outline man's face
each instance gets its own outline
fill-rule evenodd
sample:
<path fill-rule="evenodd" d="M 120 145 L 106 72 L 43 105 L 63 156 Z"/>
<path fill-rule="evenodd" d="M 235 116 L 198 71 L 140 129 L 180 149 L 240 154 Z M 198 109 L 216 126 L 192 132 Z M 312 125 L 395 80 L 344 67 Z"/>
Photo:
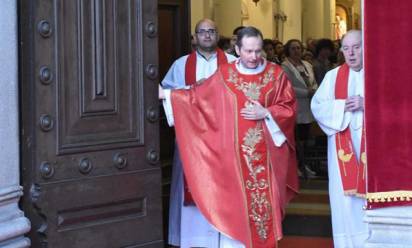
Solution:
<path fill-rule="evenodd" d="M 217 46 L 217 42 L 219 38 L 216 28 L 214 24 L 208 21 L 204 21 L 199 25 L 195 35 L 197 47 L 201 50 L 210 52 L 214 50 Z"/>
<path fill-rule="evenodd" d="M 356 71 L 362 70 L 363 64 L 361 37 L 360 33 L 348 33 L 344 38 L 342 42 L 342 47 L 341 49 L 343 53 L 346 62 L 350 68 Z"/>
<path fill-rule="evenodd" d="M 251 69 L 257 68 L 261 62 L 262 60 L 262 45 L 263 41 L 262 41 L 261 37 L 246 37 L 246 36 L 242 38 L 241 42 L 242 46 L 240 48 L 236 45 L 236 51 L 237 53 L 240 57 L 240 61 L 244 67 Z"/>

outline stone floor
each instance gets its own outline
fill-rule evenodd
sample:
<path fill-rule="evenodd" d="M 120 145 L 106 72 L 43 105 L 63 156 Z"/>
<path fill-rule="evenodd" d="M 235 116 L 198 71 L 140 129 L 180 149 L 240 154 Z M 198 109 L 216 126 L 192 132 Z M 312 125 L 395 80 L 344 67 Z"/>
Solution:
<path fill-rule="evenodd" d="M 278 248 L 333 248 L 333 241 L 331 238 L 313 237 L 290 236 L 289 236 L 285 236 L 279 243 L 279 244 Z"/>
<path fill-rule="evenodd" d="M 286 210 L 286 216 L 283 222 L 284 239 L 279 244 L 279 248 L 292 248 L 307 247 L 326 248 L 333 247 L 331 219 L 328 191 L 326 145 L 326 137 L 320 136 L 313 140 L 312 145 L 307 148 L 305 152 L 305 164 L 317 173 L 315 178 L 300 178 L 300 193 L 291 201 Z"/>

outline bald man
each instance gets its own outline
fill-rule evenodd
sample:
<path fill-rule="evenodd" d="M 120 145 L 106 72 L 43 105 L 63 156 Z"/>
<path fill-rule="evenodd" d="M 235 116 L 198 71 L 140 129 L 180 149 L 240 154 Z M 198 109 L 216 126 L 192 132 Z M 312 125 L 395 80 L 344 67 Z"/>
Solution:
<path fill-rule="evenodd" d="M 193 203 L 189 191 L 191 190 L 185 187 L 181 162 L 179 154 L 179 149 L 176 144 L 173 163 L 169 216 L 169 244 L 183 247 L 194 246 L 203 246 L 212 247 L 214 240 L 219 240 L 213 237 L 218 237 L 218 233 L 206 220 Z M 184 88 L 193 84 L 199 83 L 213 74 L 220 65 L 230 62 L 237 59 L 233 56 L 225 53 L 216 47 L 219 37 L 217 28 L 214 22 L 208 19 L 203 19 L 196 24 L 194 38 L 196 45 L 196 49 L 191 54 L 181 57 L 174 62 L 161 83 L 163 88 L 168 89 L 175 89 Z"/>
<path fill-rule="evenodd" d="M 345 58 L 345 64 L 328 72 L 314 96 L 311 103 L 311 108 L 314 116 L 322 129 L 328 136 L 328 163 L 329 191 L 332 216 L 334 248 L 356 248 L 364 247 L 364 243 L 369 234 L 367 225 L 364 221 L 364 212 L 363 207 L 366 203 L 364 198 L 366 189 L 365 184 L 366 173 L 365 132 L 363 124 L 364 112 L 364 80 L 362 54 L 362 33 L 358 30 L 351 30 L 343 38 L 341 48 Z"/>

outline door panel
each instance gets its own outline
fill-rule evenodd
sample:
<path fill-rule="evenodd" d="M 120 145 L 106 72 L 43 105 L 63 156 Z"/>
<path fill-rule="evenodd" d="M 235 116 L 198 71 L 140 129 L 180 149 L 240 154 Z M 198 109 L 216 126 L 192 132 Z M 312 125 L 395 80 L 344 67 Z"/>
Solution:
<path fill-rule="evenodd" d="M 190 11 L 189 1 L 183 0 L 158 0 L 158 7 L 159 39 L 159 55 L 161 56 L 159 60 L 159 81 L 163 79 L 168 70 L 174 61 L 179 57 L 189 52 L 190 46 L 190 19 L 189 15 Z M 170 192 L 170 187 L 172 172 L 172 163 L 175 140 L 174 129 L 169 127 L 163 111 L 163 107 L 160 105 L 160 119 L 159 123 L 160 129 L 160 149 L 161 151 L 160 156 L 162 168 L 163 196 L 163 204 L 164 214 L 163 218 L 164 222 L 164 233 L 168 234 L 168 215 Z"/>
<path fill-rule="evenodd" d="M 131 0 L 76 0 L 68 1 L 36 0 L 20 0 L 21 55 L 22 109 L 22 175 L 26 193 L 23 199 L 23 207 L 32 223 L 31 239 L 34 247 L 162 247 L 161 173 L 159 163 L 159 139 L 157 85 L 158 70 L 157 37 L 157 1 Z"/>
<path fill-rule="evenodd" d="M 138 63 L 142 56 L 142 27 L 138 26 L 139 16 L 139 6 L 136 1 L 97 1 L 58 1 L 56 17 L 58 33 L 56 35 L 58 68 L 57 72 L 62 86 L 58 90 L 58 123 L 59 153 L 78 152 L 144 144 L 144 121 L 143 108 L 138 108 L 144 104 L 142 88 L 137 82 L 143 82 L 142 65 Z M 66 18 L 71 15 L 76 18 Z"/>

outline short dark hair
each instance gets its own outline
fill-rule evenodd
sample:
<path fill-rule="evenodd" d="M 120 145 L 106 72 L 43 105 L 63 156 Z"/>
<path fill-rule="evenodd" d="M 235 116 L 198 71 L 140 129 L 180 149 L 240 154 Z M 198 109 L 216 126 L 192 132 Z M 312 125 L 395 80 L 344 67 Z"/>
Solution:
<path fill-rule="evenodd" d="M 286 44 L 284 46 L 284 53 L 286 57 L 289 57 L 290 55 L 289 49 L 293 42 L 295 42 L 299 43 L 299 44 L 302 50 L 303 47 L 302 42 L 300 40 L 296 39 L 291 39 L 289 40 L 288 40 Z"/>
<path fill-rule="evenodd" d="M 335 49 L 335 47 L 332 41 L 333 40 L 327 39 L 321 39 L 316 43 L 315 50 L 315 56 L 317 57 L 322 49 L 328 49 L 333 52 Z"/>
<path fill-rule="evenodd" d="M 235 35 L 237 35 L 238 31 L 244 28 L 244 26 L 239 26 L 234 29 L 232 34 Z"/>
<path fill-rule="evenodd" d="M 252 26 L 247 26 L 249 27 L 244 27 L 244 28 L 239 30 L 237 34 L 237 39 L 236 44 L 240 49 L 242 45 L 242 39 L 245 37 L 260 37 L 263 41 L 263 36 L 260 30 Z"/>
<path fill-rule="evenodd" d="M 225 37 L 221 37 L 218 42 L 217 45 L 220 49 L 225 50 L 229 49 L 231 46 L 230 42 L 230 38 Z"/>
<path fill-rule="evenodd" d="M 274 49 L 276 44 L 273 40 L 269 39 L 264 39 L 263 42 L 263 47 L 267 46 L 268 45 L 272 45 Z"/>

